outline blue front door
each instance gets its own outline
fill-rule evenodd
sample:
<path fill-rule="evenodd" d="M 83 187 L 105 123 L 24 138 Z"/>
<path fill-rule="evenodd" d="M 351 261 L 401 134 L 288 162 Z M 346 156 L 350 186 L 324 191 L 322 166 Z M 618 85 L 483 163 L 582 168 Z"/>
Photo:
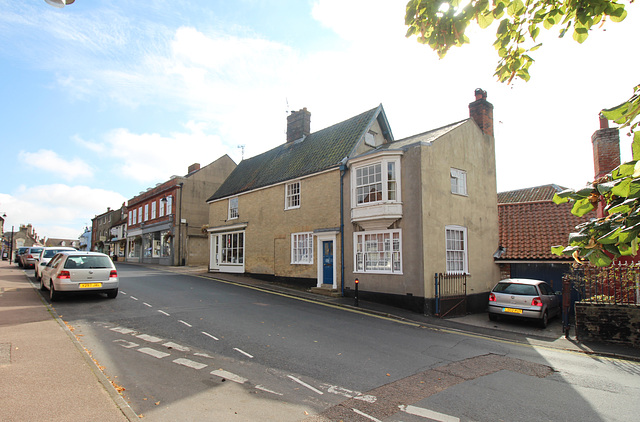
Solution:
<path fill-rule="evenodd" d="M 323 241 L 323 284 L 329 284 L 333 285 L 333 241 Z"/>

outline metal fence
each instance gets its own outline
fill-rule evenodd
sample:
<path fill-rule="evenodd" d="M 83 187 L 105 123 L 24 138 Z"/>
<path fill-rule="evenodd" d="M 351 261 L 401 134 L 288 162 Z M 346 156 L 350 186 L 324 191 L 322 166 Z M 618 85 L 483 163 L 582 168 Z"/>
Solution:
<path fill-rule="evenodd" d="M 435 276 L 436 315 L 442 318 L 451 315 L 465 315 L 467 302 L 467 274 L 450 274 L 436 273 Z"/>
<path fill-rule="evenodd" d="M 564 275 L 565 279 L 570 281 L 573 288 L 579 292 L 582 301 L 607 304 L 640 304 L 640 263 L 615 263 L 607 267 L 596 267 L 588 265 L 577 265 Z"/>

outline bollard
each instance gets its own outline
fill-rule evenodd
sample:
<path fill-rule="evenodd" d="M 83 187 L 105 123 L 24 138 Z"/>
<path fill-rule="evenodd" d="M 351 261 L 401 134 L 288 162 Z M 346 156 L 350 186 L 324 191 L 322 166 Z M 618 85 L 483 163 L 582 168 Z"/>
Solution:
<path fill-rule="evenodd" d="M 356 277 L 355 282 L 355 287 L 354 306 L 358 307 L 359 306 L 358 299 L 358 289 L 359 281 Z"/>

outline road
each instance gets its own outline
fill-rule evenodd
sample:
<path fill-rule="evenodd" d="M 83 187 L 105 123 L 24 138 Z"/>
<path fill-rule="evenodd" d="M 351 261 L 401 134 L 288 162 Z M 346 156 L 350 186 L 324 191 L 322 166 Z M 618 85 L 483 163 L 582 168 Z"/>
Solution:
<path fill-rule="evenodd" d="M 197 276 L 183 275 L 135 265 L 119 264 L 120 294 L 114 301 L 99 295 L 69 295 L 53 306 L 115 386 L 120 389 L 134 411 L 148 420 L 231 420 L 318 421 L 325 420 L 366 421 L 529 421 L 534 420 L 631 421 L 640 413 L 640 363 L 609 359 L 485 338 L 476 335 L 439 330 L 231 284 Z"/>

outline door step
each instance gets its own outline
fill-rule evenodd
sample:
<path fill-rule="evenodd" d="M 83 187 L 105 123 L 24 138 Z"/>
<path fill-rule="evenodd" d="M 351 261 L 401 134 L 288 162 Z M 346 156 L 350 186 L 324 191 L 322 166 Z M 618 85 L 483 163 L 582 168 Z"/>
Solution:
<path fill-rule="evenodd" d="M 323 287 L 313 287 L 309 290 L 313 293 L 325 296 L 336 297 L 341 297 L 341 296 L 340 292 L 336 289 Z"/>

